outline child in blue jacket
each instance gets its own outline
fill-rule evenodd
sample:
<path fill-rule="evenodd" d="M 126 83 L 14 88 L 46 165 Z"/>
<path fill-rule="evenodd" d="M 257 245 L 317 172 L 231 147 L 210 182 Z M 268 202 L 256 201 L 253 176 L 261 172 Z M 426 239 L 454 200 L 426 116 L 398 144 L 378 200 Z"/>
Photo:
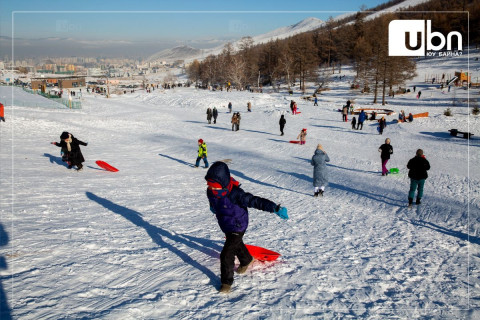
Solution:
<path fill-rule="evenodd" d="M 248 226 L 248 207 L 269 212 L 273 212 L 283 219 L 288 219 L 287 209 L 269 200 L 247 193 L 241 188 L 239 183 L 230 176 L 230 172 L 228 166 L 223 162 L 215 162 L 208 171 L 205 177 L 207 181 L 207 195 L 209 202 L 211 211 L 216 215 L 220 228 L 225 234 L 226 240 L 220 256 L 221 262 L 221 285 L 220 292 L 229 293 L 233 282 L 235 255 L 239 259 L 240 265 L 236 271 L 240 274 L 245 273 L 254 260 L 247 249 L 243 242 L 243 236 Z"/>

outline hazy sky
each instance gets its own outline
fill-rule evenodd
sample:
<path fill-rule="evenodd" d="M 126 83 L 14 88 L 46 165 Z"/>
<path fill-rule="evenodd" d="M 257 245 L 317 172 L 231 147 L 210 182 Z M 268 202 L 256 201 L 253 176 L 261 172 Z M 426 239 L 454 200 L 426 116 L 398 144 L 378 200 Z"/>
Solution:
<path fill-rule="evenodd" d="M 15 37 L 15 58 L 43 55 L 70 56 L 98 56 L 102 55 L 119 56 L 147 56 L 168 47 L 184 44 L 199 48 L 217 46 L 224 40 L 234 40 L 244 36 L 261 34 L 277 28 L 294 24 L 308 17 L 316 17 L 323 20 L 334 17 L 347 11 L 358 11 L 362 4 L 370 8 L 386 1 L 379 0 L 310 1 L 227 1 L 132 1 L 30 1 L 0 1 L 0 58 L 11 53 L 10 37 Z"/>

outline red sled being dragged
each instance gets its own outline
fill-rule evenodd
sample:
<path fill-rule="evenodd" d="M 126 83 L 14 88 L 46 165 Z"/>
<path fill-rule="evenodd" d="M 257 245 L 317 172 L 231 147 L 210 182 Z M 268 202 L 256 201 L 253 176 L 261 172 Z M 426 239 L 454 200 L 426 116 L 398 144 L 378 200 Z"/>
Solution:
<path fill-rule="evenodd" d="M 260 247 L 246 244 L 245 246 L 246 246 L 249 252 L 252 256 L 254 258 L 257 260 L 262 261 L 273 261 L 277 259 L 280 255 L 279 253 Z"/>
<path fill-rule="evenodd" d="M 96 160 L 96 164 L 100 167 L 106 170 L 113 172 L 117 172 L 120 171 L 116 168 L 103 161 L 98 160 L 97 162 Z"/>
<path fill-rule="evenodd" d="M 289 141 L 289 143 L 298 144 L 300 144 L 301 141 L 291 140 L 293 141 Z"/>

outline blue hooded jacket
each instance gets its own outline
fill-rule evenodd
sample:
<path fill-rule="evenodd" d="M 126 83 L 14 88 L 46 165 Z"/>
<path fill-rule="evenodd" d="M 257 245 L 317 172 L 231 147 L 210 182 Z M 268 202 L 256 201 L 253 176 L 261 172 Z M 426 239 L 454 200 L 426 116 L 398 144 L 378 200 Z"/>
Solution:
<path fill-rule="evenodd" d="M 216 215 L 220 228 L 224 233 L 237 232 L 245 232 L 248 226 L 248 207 L 269 212 L 274 212 L 277 206 L 274 202 L 245 192 L 238 184 L 233 181 L 230 176 L 230 172 L 228 166 L 222 162 L 215 162 L 209 169 L 204 179 L 218 183 L 225 189 L 219 190 L 216 196 L 211 189 L 207 189 L 207 195 L 211 209 Z"/>

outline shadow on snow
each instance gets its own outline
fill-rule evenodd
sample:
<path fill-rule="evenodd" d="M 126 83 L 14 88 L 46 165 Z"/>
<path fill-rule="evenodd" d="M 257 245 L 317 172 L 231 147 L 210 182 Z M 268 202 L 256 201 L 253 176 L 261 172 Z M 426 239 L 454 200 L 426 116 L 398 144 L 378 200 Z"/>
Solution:
<path fill-rule="evenodd" d="M 12 319 L 11 310 L 9 306 L 6 294 L 3 286 L 0 280 L 0 318 L 4 320 L 8 320 Z M 2 224 L 0 224 L 0 247 L 6 246 L 9 241 L 9 237 Z M 0 270 L 7 270 L 7 266 L 6 257 L 0 255 Z M 0 279 L 6 278 L 8 277 L 1 277 Z M 5 252 L 5 250 L 2 251 Z"/>
<path fill-rule="evenodd" d="M 167 155 L 161 154 L 158 155 L 164 157 L 165 157 L 165 158 L 179 162 L 179 163 L 187 166 L 194 167 L 194 165 L 193 164 L 180 159 L 175 158 Z"/>
<path fill-rule="evenodd" d="M 55 156 L 48 153 L 44 153 L 44 156 L 49 158 L 50 162 L 51 163 L 55 163 L 63 166 L 68 167 L 68 165 L 67 163 L 62 161 L 61 157 Z"/>
<path fill-rule="evenodd" d="M 210 280 L 210 284 L 215 286 L 219 284 L 219 277 L 216 275 L 209 269 L 193 259 L 186 253 L 165 241 L 164 239 L 168 239 L 206 254 L 214 258 L 218 258 L 221 247 L 212 241 L 205 239 L 198 238 L 186 235 L 175 234 L 159 227 L 153 225 L 143 219 L 141 213 L 120 205 L 114 203 L 104 198 L 99 197 L 90 192 L 86 192 L 86 196 L 91 200 L 96 202 L 107 209 L 123 217 L 135 225 L 144 229 L 151 238 L 153 242 L 160 246 L 168 249 L 185 262 L 196 268 L 207 276 Z"/>
<path fill-rule="evenodd" d="M 385 195 L 373 193 L 357 189 L 331 182 L 328 182 L 327 187 L 344 191 L 362 196 L 372 200 L 384 203 L 390 205 L 398 207 L 398 206 L 403 204 L 404 201 L 397 199 L 391 198 Z M 304 180 L 312 184 L 313 184 L 313 177 L 307 176 L 307 175 L 295 172 L 287 172 L 278 170 L 278 172 L 291 175 L 299 179 Z"/>
<path fill-rule="evenodd" d="M 469 243 L 480 245 L 480 238 L 475 236 L 471 236 L 462 232 L 458 231 L 451 230 L 441 226 L 435 224 L 430 222 L 418 220 L 405 220 L 413 225 L 426 228 L 451 236 L 455 237 L 461 240 L 471 242 Z"/>

